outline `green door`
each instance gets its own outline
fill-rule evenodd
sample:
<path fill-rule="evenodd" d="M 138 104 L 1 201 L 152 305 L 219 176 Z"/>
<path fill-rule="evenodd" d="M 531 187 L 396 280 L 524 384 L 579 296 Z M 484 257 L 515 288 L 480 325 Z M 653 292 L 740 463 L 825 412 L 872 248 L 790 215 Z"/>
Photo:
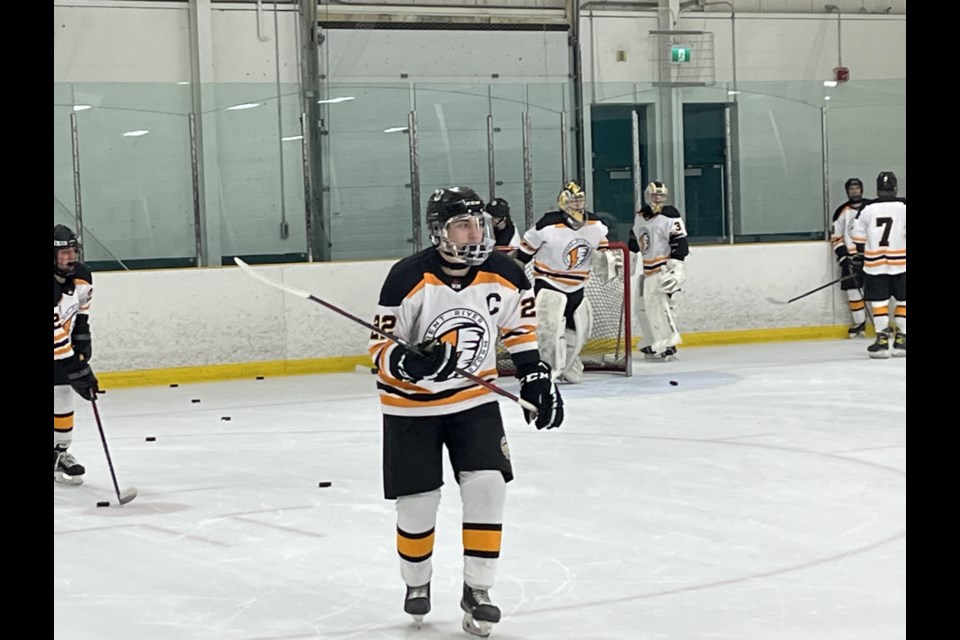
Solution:
<path fill-rule="evenodd" d="M 690 241 L 702 244 L 723 242 L 726 238 L 726 164 L 725 105 L 716 103 L 702 104 L 683 104 L 684 172 L 684 216 Z"/>
<path fill-rule="evenodd" d="M 610 228 L 609 240 L 626 242 L 633 222 L 634 210 L 633 178 L 632 115 L 637 112 L 639 123 L 640 157 L 641 173 L 640 186 L 646 185 L 647 158 L 646 105 L 594 105 L 591 109 L 591 142 L 593 166 L 593 203 L 595 212 L 605 220 Z"/>

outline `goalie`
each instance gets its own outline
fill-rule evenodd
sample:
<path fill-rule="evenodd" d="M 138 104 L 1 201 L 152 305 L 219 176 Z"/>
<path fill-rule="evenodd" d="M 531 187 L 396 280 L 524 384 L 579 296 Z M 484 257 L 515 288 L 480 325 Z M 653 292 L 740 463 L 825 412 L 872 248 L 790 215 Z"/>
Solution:
<path fill-rule="evenodd" d="M 608 247 L 608 227 L 594 214 L 586 211 L 585 193 L 577 182 L 567 182 L 558 195 L 558 210 L 545 213 L 534 227 L 524 232 L 516 258 L 525 264 L 533 260 L 534 282 L 537 313 L 539 319 L 538 340 L 541 356 L 563 380 L 576 384 L 582 380 L 583 366 L 580 354 L 590 335 L 592 322 L 592 308 L 583 291 L 590 277 L 597 277 L 603 285 L 614 279 L 622 266 L 616 252 L 599 250 Z"/>
<path fill-rule="evenodd" d="M 689 253 L 686 229 L 680 212 L 674 207 L 665 203 L 670 195 L 667 186 L 662 181 L 652 181 L 644 191 L 644 203 L 636 214 L 629 241 L 629 247 L 632 253 L 641 255 L 643 266 L 635 290 L 637 320 L 642 335 L 640 350 L 648 360 L 673 361 L 677 352 L 676 345 L 682 342 L 673 314 L 672 297 L 686 280 L 684 260 Z"/>

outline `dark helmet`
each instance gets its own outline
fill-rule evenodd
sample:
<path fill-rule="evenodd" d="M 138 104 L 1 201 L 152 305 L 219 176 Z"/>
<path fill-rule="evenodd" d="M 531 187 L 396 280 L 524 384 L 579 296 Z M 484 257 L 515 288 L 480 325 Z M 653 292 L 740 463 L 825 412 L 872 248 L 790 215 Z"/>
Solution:
<path fill-rule="evenodd" d="M 54 226 L 53 256 L 54 268 L 54 274 L 66 278 L 73 276 L 76 272 L 79 265 L 81 247 L 77 235 L 67 226 L 58 224 Z M 58 254 L 60 250 L 71 247 L 77 250 L 77 260 L 69 262 L 63 269 L 58 264 Z"/>
<path fill-rule="evenodd" d="M 486 206 L 486 211 L 494 218 L 510 218 L 510 208 L 509 204 L 505 199 L 497 197 L 490 201 Z"/>
<path fill-rule="evenodd" d="M 486 221 L 484 202 L 474 190 L 468 187 L 461 186 L 435 190 L 428 201 L 426 211 L 428 225 L 433 243 L 447 260 L 451 262 L 470 265 L 479 265 L 487 259 L 495 245 L 492 231 Z M 483 230 L 483 240 L 476 244 L 455 244 L 448 239 L 447 231 L 450 221 L 476 217 Z"/>
<path fill-rule="evenodd" d="M 883 171 L 878 176 L 876 182 L 876 187 L 877 195 L 881 197 L 895 197 L 897 194 L 898 183 L 896 175 L 891 171 Z"/>
<path fill-rule="evenodd" d="M 853 177 L 847 180 L 844 185 L 845 191 L 849 200 L 852 202 L 858 202 L 862 200 L 864 190 L 864 186 L 862 182 L 859 178 Z M 850 189 L 853 187 L 859 187 L 860 193 L 853 196 L 850 195 Z"/>

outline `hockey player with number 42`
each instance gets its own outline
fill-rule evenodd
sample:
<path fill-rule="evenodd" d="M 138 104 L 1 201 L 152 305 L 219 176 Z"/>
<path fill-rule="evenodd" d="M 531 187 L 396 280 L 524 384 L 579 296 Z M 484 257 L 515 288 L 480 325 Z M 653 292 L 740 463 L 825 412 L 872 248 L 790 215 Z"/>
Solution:
<path fill-rule="evenodd" d="M 72 442 L 74 422 L 74 392 L 87 401 L 93 400 L 98 390 L 98 382 L 89 364 L 92 353 L 92 345 L 89 321 L 93 287 L 91 271 L 81 262 L 81 248 L 78 238 L 71 229 L 63 225 L 55 225 L 53 243 L 53 382 L 54 481 L 66 484 L 81 484 L 85 469 L 68 450 Z"/>
<path fill-rule="evenodd" d="M 592 277 L 597 277 L 602 284 L 610 283 L 622 268 L 622 257 L 619 253 L 601 250 L 608 246 L 608 228 L 595 214 L 586 211 L 585 192 L 576 182 L 568 182 L 558 195 L 558 210 L 545 213 L 534 226 L 523 234 L 516 258 L 525 264 L 533 260 L 534 282 L 539 320 L 538 340 L 543 359 L 567 382 L 578 383 L 582 381 L 583 363 L 579 355 L 591 333 L 593 312 L 591 304 L 584 294 L 586 283 Z"/>
<path fill-rule="evenodd" d="M 419 354 L 375 333 L 368 346 L 376 367 L 383 415 L 383 479 L 385 499 L 396 500 L 397 522 L 396 540 L 401 573 L 407 587 L 403 609 L 419 623 L 431 608 L 431 580 L 435 530 L 443 480 L 443 447 L 447 451 L 462 501 L 463 581 L 461 608 L 464 612 L 463 629 L 475 635 L 487 636 L 502 613 L 490 600 L 501 544 L 506 485 L 514 476 L 499 405 L 489 389 L 457 374 L 457 369 L 491 382 L 497 378 L 496 343 L 498 335 L 513 358 L 520 384 L 520 397 L 537 408 L 536 428 L 558 428 L 563 421 L 563 402 L 538 349 L 535 299 L 520 264 L 493 249 L 494 241 L 483 202 L 472 188 L 456 187 L 435 191 L 427 203 L 427 218 L 433 246 L 395 263 L 383 284 L 374 323 L 380 330 L 418 346 Z M 525 410 L 528 423 L 534 416 Z"/>
<path fill-rule="evenodd" d="M 635 216 L 629 242 L 631 252 L 639 254 L 644 267 L 637 280 L 636 303 L 637 318 L 642 334 L 640 350 L 648 360 L 671 361 L 675 359 L 677 345 L 682 341 L 674 319 L 671 298 L 686 280 L 684 260 L 689 253 L 686 229 L 680 213 L 674 206 L 666 204 L 669 194 L 667 186 L 662 181 L 652 181 L 646 188 L 644 194 L 645 202 Z"/>

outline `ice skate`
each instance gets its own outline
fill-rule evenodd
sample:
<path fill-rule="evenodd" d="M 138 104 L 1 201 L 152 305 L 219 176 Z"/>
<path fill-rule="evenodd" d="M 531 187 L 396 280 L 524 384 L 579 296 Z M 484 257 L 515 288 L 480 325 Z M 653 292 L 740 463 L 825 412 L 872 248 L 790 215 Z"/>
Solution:
<path fill-rule="evenodd" d="M 898 331 L 894 338 L 892 355 L 895 357 L 906 357 L 906 337 L 905 333 Z"/>
<path fill-rule="evenodd" d="M 74 485 L 82 484 L 85 471 L 84 467 L 78 463 L 74 456 L 65 450 L 54 448 L 54 478 L 55 482 L 63 484 Z"/>
<path fill-rule="evenodd" d="M 649 360 L 658 360 L 657 353 L 649 346 L 640 349 L 640 353 L 644 354 L 644 359 Z"/>
<path fill-rule="evenodd" d="M 891 354 L 890 350 L 891 338 L 893 330 L 888 327 L 877 334 L 876 341 L 867 348 L 869 357 L 874 358 L 889 358 Z"/>
<path fill-rule="evenodd" d="M 671 346 L 659 352 L 654 351 L 651 347 L 646 347 L 640 350 L 646 360 L 664 362 L 674 361 L 676 358 L 677 349 L 675 347 Z"/>
<path fill-rule="evenodd" d="M 464 612 L 463 629 L 470 634 L 481 637 L 488 637 L 492 630 L 492 625 L 500 621 L 501 614 L 500 609 L 491 602 L 487 590 L 483 589 L 473 589 L 464 582 L 461 608 Z"/>
<path fill-rule="evenodd" d="M 404 611 L 412 616 L 419 629 L 422 624 L 423 618 L 431 610 L 430 591 L 430 582 L 422 586 L 416 587 L 407 586 L 407 589 L 404 604 Z"/>
<path fill-rule="evenodd" d="M 864 336 L 866 332 L 866 325 L 865 321 L 855 325 L 848 328 L 848 338 L 856 338 Z"/>

